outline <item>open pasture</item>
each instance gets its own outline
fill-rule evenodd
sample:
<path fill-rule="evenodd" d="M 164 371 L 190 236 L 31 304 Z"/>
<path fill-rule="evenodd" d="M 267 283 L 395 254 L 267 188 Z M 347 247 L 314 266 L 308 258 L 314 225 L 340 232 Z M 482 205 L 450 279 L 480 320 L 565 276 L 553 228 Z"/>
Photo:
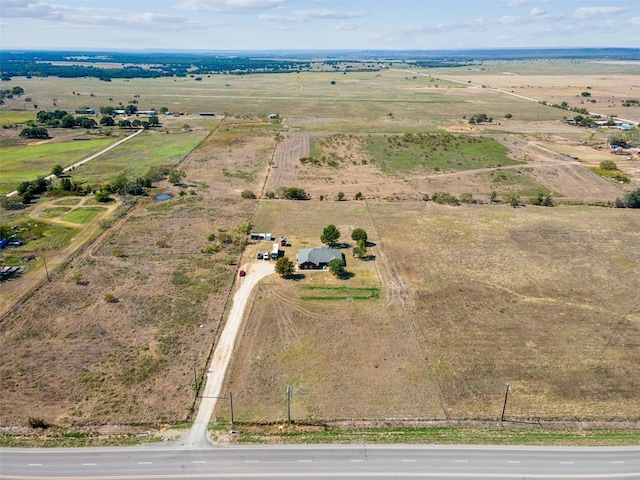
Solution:
<path fill-rule="evenodd" d="M 506 382 L 513 385 L 506 417 L 516 419 L 640 420 L 637 403 L 640 332 L 637 298 L 640 261 L 637 248 L 640 226 L 634 211 L 576 206 L 510 208 L 505 205 L 440 206 L 420 200 L 425 192 L 471 193 L 484 201 L 493 189 L 498 195 L 552 193 L 555 199 L 604 203 L 624 194 L 623 187 L 596 176 L 573 158 L 577 149 L 592 149 L 607 136 L 597 131 L 591 148 L 585 130 L 562 123 L 566 111 L 503 95 L 488 89 L 395 70 L 375 73 L 256 75 L 102 82 L 86 79 L 30 79 L 24 90 L 70 111 L 81 103 L 96 107 L 137 101 L 140 109 L 165 107 L 190 114 L 162 119 L 162 129 L 146 132 L 99 159 L 73 171 L 74 180 L 98 183 L 124 172 L 130 177 L 141 175 L 152 165 L 177 165 L 186 172 L 187 195 L 180 195 L 181 187 L 161 182 L 156 190 L 174 195 L 164 203 L 145 196 L 125 214 L 108 218 L 107 229 L 49 282 L 1 319 L 0 327 L 0 424 L 21 425 L 35 412 L 60 425 L 113 423 L 178 422 L 188 420 L 209 351 L 224 320 L 238 271 L 271 245 L 251 242 L 244 251 L 230 239 L 238 226 L 250 218 L 254 230 L 288 238 L 285 254 L 295 261 L 298 248 L 319 246 L 322 229 L 333 222 L 348 244 L 354 227 L 364 228 L 369 234 L 369 261 L 354 259 L 346 247 L 347 279 L 337 279 L 328 272 L 300 272 L 291 281 L 271 276 L 260 283 L 248 311 L 226 390 L 233 392 L 237 421 L 272 421 L 286 418 L 286 386 L 294 386 L 292 417 L 297 420 L 362 419 L 499 419 Z M 364 146 L 366 137 L 437 131 L 488 139 L 493 152 L 471 152 L 468 157 L 490 157 L 479 164 L 417 172 L 395 166 L 385 173 Z M 17 213 L 3 212 L 3 223 L 41 211 L 52 222 L 68 206 L 58 200 Z M 281 187 L 303 187 L 313 199 L 298 202 L 267 198 Z M 38 249 L 59 249 L 86 231 L 77 226 L 57 235 L 67 243 L 56 246 L 43 239 Z M 300 162 L 311 154 L 341 157 L 336 165 Z M 495 118 L 491 125 L 470 126 L 465 118 L 479 112 Z M 620 98 L 627 96 L 635 77 L 611 72 L 621 82 Z M 535 92 L 543 99 L 558 86 L 554 80 Z M 220 403 L 218 418 L 229 419 L 228 404 Z M 258 201 L 240 197 L 244 189 L 256 193 Z M 214 118 L 193 115 L 200 111 L 216 112 Z M 348 201 L 336 201 L 341 191 Z M 357 192 L 367 200 L 354 201 Z"/>
<path fill-rule="evenodd" d="M 573 207 L 512 209 L 504 206 L 449 207 L 366 202 L 336 210 L 331 204 L 266 202 L 258 210 L 267 218 L 280 220 L 271 224 L 299 244 L 315 244 L 314 235 L 323 223 L 334 222 L 347 232 L 350 225 L 363 226 L 369 233 L 375 261 L 363 262 L 347 257 L 347 270 L 353 270 L 357 280 L 362 265 L 372 268 L 383 287 L 379 300 L 330 302 L 309 297 L 309 283 L 322 285 L 326 292 L 350 286 L 353 282 L 335 279 L 327 272 L 315 272 L 297 281 L 268 280 L 261 286 L 246 323 L 244 338 L 229 381 L 238 419 L 269 421 L 282 420 L 286 386 L 294 386 L 292 413 L 296 419 L 468 418 L 494 419 L 500 416 L 505 383 L 512 386 L 506 417 L 514 419 L 639 419 L 640 411 L 633 399 L 640 386 L 637 370 L 640 330 L 637 294 L 640 289 L 640 257 L 635 247 L 640 224 L 632 211 Z"/>
<path fill-rule="evenodd" d="M 55 165 L 69 166 L 97 152 L 115 142 L 118 139 L 106 138 L 73 142 L 35 142 L 29 145 L 4 146 L 0 160 L 0 194 L 5 194 L 15 189 L 21 182 L 34 180 L 40 176 L 48 176 Z"/>

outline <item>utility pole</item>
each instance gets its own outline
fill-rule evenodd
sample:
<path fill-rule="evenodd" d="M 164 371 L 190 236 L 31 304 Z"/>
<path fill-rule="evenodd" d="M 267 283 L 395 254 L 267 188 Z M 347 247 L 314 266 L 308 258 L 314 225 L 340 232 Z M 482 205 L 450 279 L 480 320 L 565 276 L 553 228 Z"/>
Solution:
<path fill-rule="evenodd" d="M 292 387 L 288 385 L 287 390 L 287 418 L 288 424 L 291 424 L 291 417 L 290 406 L 292 391 Z"/>
<path fill-rule="evenodd" d="M 231 413 L 231 425 L 233 429 L 234 420 L 234 416 L 233 401 L 232 392 L 229 392 L 230 407 Z"/>
<path fill-rule="evenodd" d="M 505 395 L 503 408 L 502 410 L 501 421 L 504 421 L 505 417 L 505 412 L 507 404 L 508 394 L 510 390 L 510 385 L 508 384 L 507 383 Z"/>

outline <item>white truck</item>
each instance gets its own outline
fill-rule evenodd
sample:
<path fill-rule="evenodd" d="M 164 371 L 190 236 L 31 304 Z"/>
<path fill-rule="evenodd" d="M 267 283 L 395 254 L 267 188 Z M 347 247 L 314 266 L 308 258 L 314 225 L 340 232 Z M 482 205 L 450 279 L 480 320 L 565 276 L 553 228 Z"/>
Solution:
<path fill-rule="evenodd" d="M 274 243 L 272 248 L 271 257 L 273 260 L 277 260 L 279 256 L 279 245 L 278 243 Z"/>

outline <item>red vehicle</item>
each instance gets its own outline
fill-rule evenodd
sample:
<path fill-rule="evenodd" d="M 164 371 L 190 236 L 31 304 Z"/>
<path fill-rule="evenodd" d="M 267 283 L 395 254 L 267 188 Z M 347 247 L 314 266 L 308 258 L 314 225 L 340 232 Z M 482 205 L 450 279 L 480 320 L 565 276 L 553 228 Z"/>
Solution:
<path fill-rule="evenodd" d="M 247 274 L 246 273 L 244 270 L 240 270 L 239 272 L 239 276 L 242 277 L 243 277 Z"/>

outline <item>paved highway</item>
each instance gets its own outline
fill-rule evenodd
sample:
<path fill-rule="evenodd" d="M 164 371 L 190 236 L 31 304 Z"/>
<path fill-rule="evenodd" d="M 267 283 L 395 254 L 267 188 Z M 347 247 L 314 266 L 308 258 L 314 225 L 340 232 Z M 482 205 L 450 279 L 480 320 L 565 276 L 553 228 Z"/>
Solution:
<path fill-rule="evenodd" d="M 388 446 L 374 445 L 270 446 L 240 446 L 178 447 L 166 444 L 124 448 L 48 449 L 0 449 L 0 479 L 86 479 L 90 480 L 127 479 L 162 479 L 233 478 L 252 479 L 277 478 L 305 479 L 342 478 L 519 479 L 640 479 L 640 447 L 612 448 L 584 448 L 465 446 L 412 446 L 406 445 Z"/>

